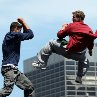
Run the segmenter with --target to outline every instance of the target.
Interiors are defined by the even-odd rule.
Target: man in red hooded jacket
[[[73,12],[72,15],[73,13],[73,17],[72,19],[73,23],[68,24],[64,24],[61,29],[57,34],[58,40],[55,40],[49,41],[49,43],[42,49],[40,51],[37,55],[38,61],[33,63],[32,62],[33,67],[44,69],[45,69],[45,68],[47,64],[48,59],[51,54],[54,53],[64,56],[64,57],[78,61],[78,69],[77,76],[75,81],[79,83],[82,83],[82,75],[83,77],[86,73],[89,67],[89,62],[87,58],[86,57],[86,53],[87,49],[90,55],[91,57],[92,55],[92,51],[94,44],[94,40],[96,37],[94,33],[93,35],[93,32],[89,26],[83,22],[85,17],[85,16],[84,12],[78,10],[78,11]],[[69,40],[67,44],[67,46],[66,44],[64,49],[64,45],[62,45],[63,38],[67,37],[65,36],[69,36]]]

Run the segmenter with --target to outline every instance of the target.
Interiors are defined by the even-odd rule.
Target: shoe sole
[[[76,83],[82,84],[83,83],[75,80]]]

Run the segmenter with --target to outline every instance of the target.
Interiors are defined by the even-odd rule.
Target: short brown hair
[[[79,10],[71,13],[77,17],[77,18],[81,18],[81,20],[84,20],[85,16],[84,12]]]
[[[22,28],[22,25],[20,23],[16,22],[12,22],[10,26],[10,31],[14,31],[13,30],[15,27]]]

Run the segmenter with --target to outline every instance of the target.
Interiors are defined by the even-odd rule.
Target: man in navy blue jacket
[[[24,94],[25,92],[25,97],[34,97],[34,88],[30,80],[22,73],[17,69],[19,68],[17,68],[20,56],[20,49],[21,41],[32,39],[34,36],[33,32],[32,31],[22,18],[18,18],[17,21],[18,22],[12,22],[10,26],[10,32],[8,32],[5,36],[4,40],[3,41],[2,48],[3,56],[2,65],[1,72],[4,78],[4,86],[0,91],[0,97],[5,97],[10,95],[13,89],[15,83],[20,89],[21,89],[25,91]],[[23,29],[23,33],[21,33],[22,27]]]

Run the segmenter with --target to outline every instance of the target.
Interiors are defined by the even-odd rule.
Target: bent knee
[[[1,91],[0,89],[0,95],[4,96],[4,97],[9,96],[12,92],[13,89],[9,88],[5,88],[7,89],[3,88]],[[0,96],[0,97],[1,97],[2,96]]]

